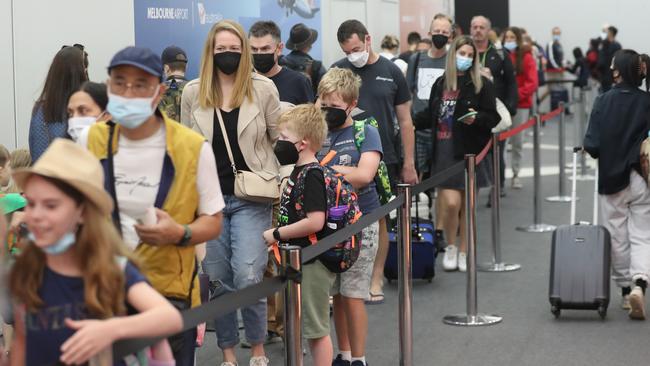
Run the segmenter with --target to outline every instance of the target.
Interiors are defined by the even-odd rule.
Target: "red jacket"
[[[518,93],[519,95],[517,108],[522,109],[527,109],[532,107],[532,97],[537,89],[538,87],[538,76],[536,63],[531,53],[532,52],[525,52],[523,57],[522,72],[517,74],[516,77],[518,88]],[[509,52],[509,54],[516,73],[516,52]]]

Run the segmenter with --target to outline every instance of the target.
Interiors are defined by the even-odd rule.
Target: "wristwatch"
[[[279,228],[275,228],[273,232],[273,236],[277,241],[281,241],[281,237],[279,232]]]
[[[184,247],[188,246],[192,238],[192,232],[189,226],[190,225],[183,225],[184,230],[184,234],[180,240],[177,244],[177,246]]]

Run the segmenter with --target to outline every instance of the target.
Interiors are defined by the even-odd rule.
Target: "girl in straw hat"
[[[132,262],[109,218],[114,204],[104,190],[102,167],[91,154],[70,141],[57,139],[31,169],[15,170],[14,179],[23,190],[28,201],[24,219],[29,231],[30,241],[16,261],[10,273],[9,287],[15,303],[16,337],[11,353],[12,365],[82,364],[99,355],[107,355],[110,361],[112,343],[118,339],[162,336],[180,331],[182,322],[179,312],[151,287]],[[127,307],[134,308],[137,314],[130,315]],[[100,363],[122,365],[121,361]]]

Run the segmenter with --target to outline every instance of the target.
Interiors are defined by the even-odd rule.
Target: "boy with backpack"
[[[332,232],[326,225],[326,220],[334,217],[332,210],[340,207],[333,207],[331,196],[331,184],[334,179],[342,182],[329,169],[320,165],[316,159],[316,155],[320,148],[328,130],[322,112],[312,104],[302,104],[282,114],[278,121],[279,139],[275,148],[276,155],[288,157],[293,156],[295,167],[282,194],[278,219],[279,227],[270,229],[263,233],[264,238],[268,244],[279,243],[308,247]],[[322,256],[302,266],[302,290],[303,336],[308,340],[314,364],[318,366],[330,366],[333,354],[329,325],[329,293],[336,277],[333,271],[337,269]],[[358,208],[353,194],[347,189],[343,192],[337,189],[338,198],[342,198],[341,205],[348,204],[344,219],[349,221],[350,215],[357,217],[356,212]],[[343,182],[342,186],[349,187],[348,182]]]
[[[372,118],[355,122],[350,114],[357,105],[361,78],[348,69],[332,68],[324,75],[318,88],[319,102],[322,109],[326,114],[326,120],[329,131],[323,147],[318,155],[319,160],[339,173],[355,188],[358,194],[359,206],[363,214],[367,214],[380,207],[380,200],[375,181],[382,157],[382,147],[378,129],[371,125]],[[354,265],[347,271],[338,275],[333,291],[334,297],[334,315],[339,353],[332,366],[366,366],[365,357],[365,349],[368,321],[364,302],[369,296],[373,267],[378,248],[379,232],[379,223],[376,222],[363,230],[359,257]]]

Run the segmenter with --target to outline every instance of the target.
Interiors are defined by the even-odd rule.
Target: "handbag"
[[[640,150],[640,166],[642,174],[641,174],[646,183],[650,186],[650,180],[649,182],[650,176],[650,136],[643,140]]]
[[[496,98],[496,109],[501,119],[499,123],[492,130],[493,133],[496,133],[504,131],[510,128],[512,124],[512,121],[510,113],[504,103],[498,98]]]
[[[254,202],[267,203],[280,197],[279,185],[276,176],[268,180],[250,171],[238,170],[236,167],[229,140],[220,110],[217,108],[216,110],[220,126],[233,172],[235,178],[234,187],[234,195],[238,198]]]

